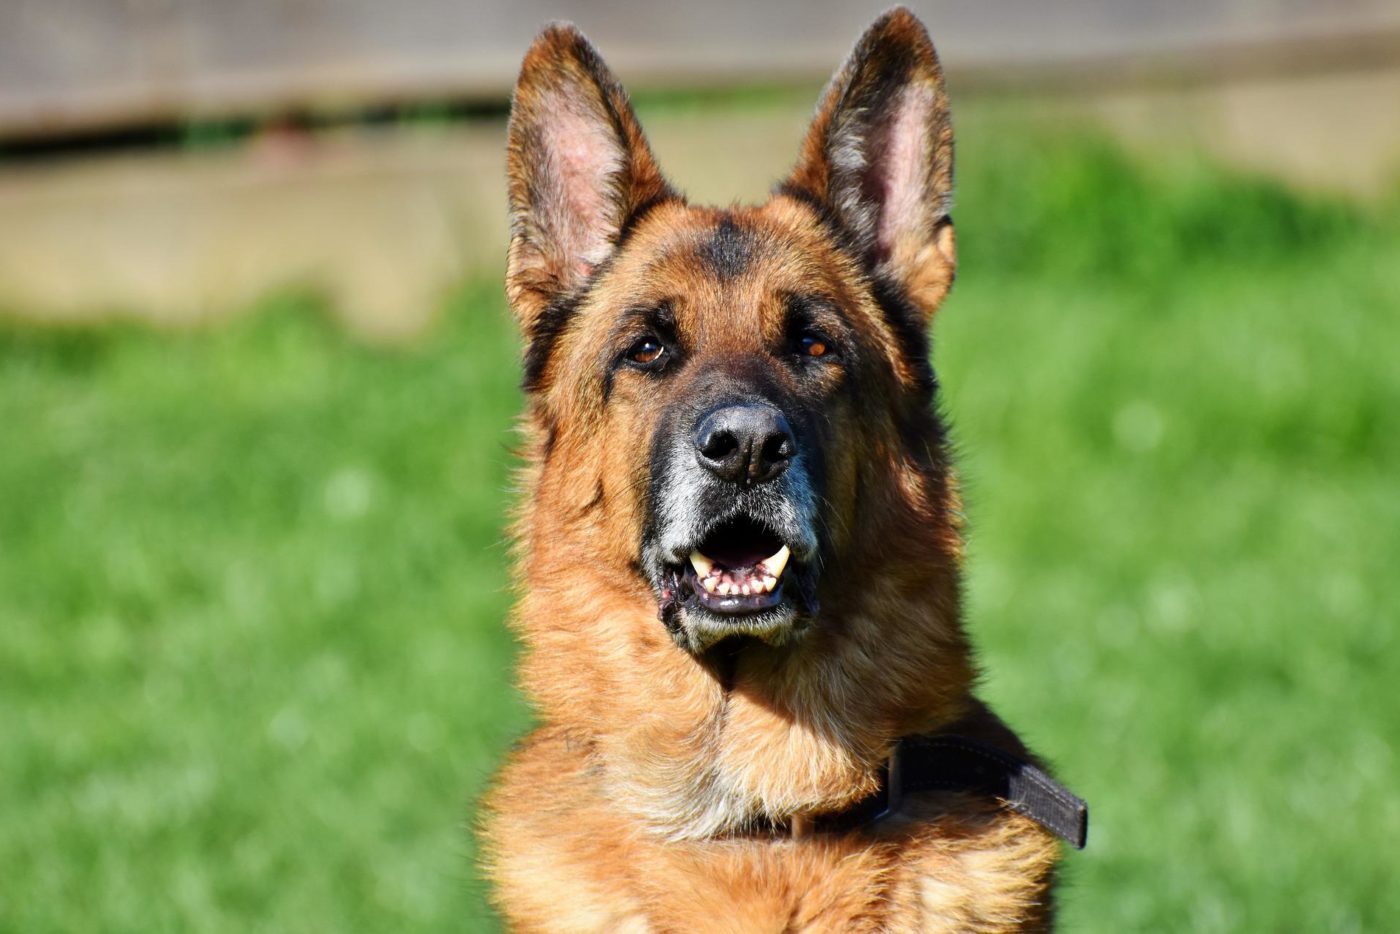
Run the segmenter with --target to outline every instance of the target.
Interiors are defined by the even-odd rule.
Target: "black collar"
[[[810,828],[820,832],[843,832],[875,822],[898,810],[904,795],[932,790],[955,790],[987,795],[999,799],[1006,807],[1028,817],[1081,850],[1087,839],[1088,805],[1033,764],[992,745],[963,735],[908,736],[898,741],[891,756],[879,792],[843,812],[817,817]],[[790,829],[796,837],[799,823],[794,821]]]

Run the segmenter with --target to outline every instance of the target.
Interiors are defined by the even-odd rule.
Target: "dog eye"
[[[800,355],[809,357],[818,358],[827,355],[831,349],[829,341],[821,335],[811,332],[805,332],[798,338],[797,347]]]
[[[644,367],[652,367],[660,363],[666,353],[666,348],[660,341],[653,337],[646,337],[638,340],[627,350],[626,357],[633,364]]]

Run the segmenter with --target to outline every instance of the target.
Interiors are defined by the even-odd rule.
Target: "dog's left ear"
[[[625,93],[594,48],[572,24],[555,24],[544,29],[526,54],[512,100],[507,160],[511,225],[507,278],[509,300],[528,334],[543,308],[578,288],[611,252],[627,221],[641,206],[674,195],[659,171]]]
[[[818,199],[848,233],[867,267],[874,275],[894,278],[926,319],[930,318],[952,285],[955,263],[953,226],[949,215],[953,169],[953,137],[941,67],[925,28],[909,10],[899,7],[885,14],[869,28],[825,91],[805,141],[799,163],[784,187]]]

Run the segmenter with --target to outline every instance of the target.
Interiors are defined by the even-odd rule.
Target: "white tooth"
[[[706,591],[712,594],[716,592],[717,578],[713,577],[705,577],[700,580]]]
[[[766,592],[771,592],[776,585],[777,579],[771,576],[765,576],[763,579],[763,586]]]
[[[752,595],[752,590],[750,584],[746,583],[741,586],[741,593],[746,596]]]
[[[689,559],[698,576],[703,578],[710,574],[713,567],[713,562],[702,554],[697,549],[690,554]]]
[[[783,545],[775,554],[765,559],[762,563],[763,567],[775,580],[782,575],[791,554],[788,545]]]
[[[728,582],[721,579],[716,586],[716,592],[721,595],[728,595],[730,590],[730,586]]]

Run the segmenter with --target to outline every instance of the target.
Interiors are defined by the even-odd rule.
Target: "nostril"
[[[700,453],[711,460],[720,461],[731,455],[737,450],[739,445],[738,440],[733,433],[722,429],[709,432],[702,440],[700,447]]]
[[[761,450],[761,455],[764,462],[768,464],[776,464],[785,462],[791,458],[793,454],[792,438],[784,433],[770,437],[765,443]]]

